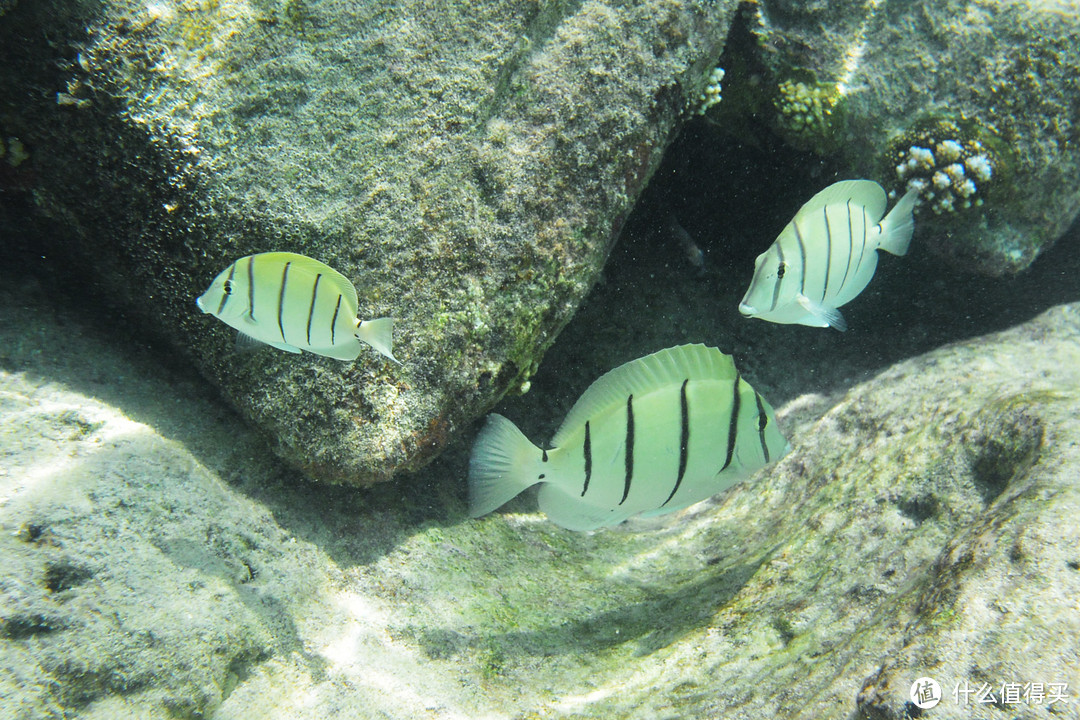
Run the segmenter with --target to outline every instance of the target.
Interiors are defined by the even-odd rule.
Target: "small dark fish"
[[[694,277],[701,277],[705,272],[705,258],[704,253],[685,229],[681,225],[673,214],[668,214],[667,226],[668,231],[678,244],[682,254],[694,269],[693,273]]]

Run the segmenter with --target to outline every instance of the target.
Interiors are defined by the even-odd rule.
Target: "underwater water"
[[[393,334],[403,370],[366,349],[349,365],[313,352],[226,348],[223,370],[176,343],[223,330],[194,300],[226,262],[199,278],[176,266],[162,273],[102,238],[103,273],[75,252],[90,228],[111,227],[133,247],[175,258],[198,256],[197,242],[168,225],[68,212],[43,168],[65,165],[44,138],[15,144],[8,126],[30,129],[14,101],[0,106],[0,242],[7,252],[0,270],[0,719],[139,718],[433,718],[1080,718],[1080,223],[1039,235],[1026,224],[1036,215],[1056,229],[1076,151],[1077,85],[1026,105],[1002,87],[994,113],[1024,113],[1025,127],[1052,128],[1028,149],[1060,153],[1041,187],[979,189],[983,154],[1004,177],[1003,149],[926,134],[971,126],[937,116],[946,90],[922,88],[903,141],[874,161],[852,161],[834,130],[807,132],[791,106],[836,101],[803,73],[779,83],[774,67],[817,62],[841,44],[852,74],[888,102],[896,100],[858,62],[881,57],[873,42],[906,34],[976,43],[989,17],[1032,11],[1066,22],[1080,14],[1071,3],[944,4],[914,14],[874,0],[865,4],[730,3],[730,29],[712,44],[686,39],[724,3],[643,3],[647,29],[612,35],[611,64],[641,51],[660,64],[671,45],[718,53],[691,59],[713,106],[683,113],[649,172],[630,171],[609,156],[607,169],[633,209],[612,223],[616,237],[553,234],[552,247],[611,243],[579,296],[558,296],[568,323],[534,339],[538,366],[492,407],[543,449],[582,394],[607,371],[665,348],[700,342],[732,356],[742,378],[769,403],[792,449],[709,499],[679,511],[586,532],[564,529],[540,512],[535,486],[480,519],[469,515],[470,459],[484,416],[469,395],[470,421],[435,427],[438,455],[430,464],[364,488],[286,461],[325,446],[295,447],[281,416],[252,417],[229,383],[257,367],[266,381],[246,386],[253,397],[287,393],[297,416],[330,427],[359,404],[390,425],[404,407],[342,392],[328,410],[312,390],[322,377],[345,375],[350,386],[403,396],[433,367],[502,353],[508,340],[476,319],[472,331],[424,346],[418,311],[393,307],[451,287],[478,308],[506,270],[453,213],[431,160],[398,189],[329,185],[321,165],[272,182],[299,186],[312,205],[258,187],[243,198],[260,208],[297,205],[304,220],[259,238],[269,242],[308,232],[355,192],[380,222],[367,234],[417,251],[414,267],[361,264],[372,277],[402,277],[372,293],[359,280],[360,302],[401,312]],[[527,14],[534,39],[491,33],[478,48],[510,47],[482,105],[532,100],[524,84],[506,80],[553,36],[583,54],[577,34],[559,26],[580,11],[598,27],[620,10],[608,3],[447,5],[454,17],[418,31],[421,6],[363,4],[356,16],[394,30],[356,57],[337,47],[286,64],[286,44],[315,47],[342,18],[325,3],[213,3],[139,5],[93,27],[113,27],[126,64],[139,65],[146,36],[176,26],[173,51],[206,87],[243,84],[226,63],[207,69],[246,17],[265,41],[246,59],[269,66],[274,82],[333,65],[344,52],[358,78],[371,65],[440,110],[410,128],[438,148],[461,140],[450,107],[470,74],[454,64],[450,82],[433,86],[393,54],[392,37],[435,64],[475,14]],[[762,255],[814,194],[836,182],[866,177],[885,184],[892,209],[918,170],[929,172],[917,192],[939,191],[916,210],[910,250],[902,258],[882,252],[868,287],[842,307],[847,331],[745,317],[738,311]],[[265,96],[224,113],[259,126],[261,174],[309,140],[339,156],[399,148],[406,132],[342,114],[293,146],[277,143],[272,119],[352,86]],[[1016,88],[1061,77],[1078,51],[1034,25],[1004,60]],[[487,194],[505,181],[499,212],[557,216],[526,181],[485,178],[477,139],[464,165]],[[97,112],[105,136],[122,116],[83,70],[86,84],[42,91],[51,110]],[[163,197],[143,165],[116,170],[108,146],[98,163],[147,185],[147,204],[173,218],[197,184]],[[550,253],[514,271],[536,284],[536,316],[549,317],[547,276],[572,275]],[[586,206],[607,202],[586,161],[558,191]],[[852,147],[886,134],[884,119],[850,115]],[[624,89],[612,117],[663,104]],[[635,419],[639,439],[678,423],[674,413]],[[161,274],[181,298],[142,296],[145,278]],[[309,331],[317,301],[275,316]],[[962,60],[927,55],[909,62],[936,76]],[[192,101],[180,115],[195,122],[227,122]],[[237,222],[227,240],[236,257],[251,230]],[[235,183],[236,158],[222,151],[216,170]],[[62,68],[94,67],[80,44]],[[22,3],[0,3],[0,23],[13,22]],[[937,152],[947,163],[923,168],[919,149]],[[580,83],[619,84],[596,67]],[[416,210],[425,232],[393,233],[412,219]],[[693,433],[683,384],[683,435]],[[1012,179],[1037,174],[1024,158]],[[723,460],[728,434],[707,452]],[[168,75],[164,50],[151,74]],[[452,224],[457,246],[436,233]]]

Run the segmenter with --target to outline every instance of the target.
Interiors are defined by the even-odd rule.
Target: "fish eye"
[[[782,262],[778,264],[777,273],[777,279],[781,279],[784,277],[786,269],[786,263]]]
[[[231,294],[232,290],[232,282],[229,280],[225,280],[223,286],[224,293],[227,295]]]
[[[764,431],[768,423],[768,416],[762,412],[759,416],[758,428],[759,432]]]

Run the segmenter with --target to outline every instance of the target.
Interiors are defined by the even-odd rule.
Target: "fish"
[[[344,361],[356,360],[364,343],[396,363],[392,349],[393,318],[385,317],[361,322],[357,317],[358,299],[355,287],[345,276],[323,263],[303,255],[287,252],[268,252],[241,257],[216,276],[209,287],[195,302],[200,309],[239,331],[238,339],[259,342],[290,353],[308,352]]]
[[[830,185],[804,204],[767,250],[756,258],[753,280],[739,305],[740,314],[782,324],[801,324],[814,327],[831,327],[844,332],[848,325],[838,308],[851,301],[863,291],[875,273],[879,249],[900,257],[907,253],[914,230],[913,212],[918,194],[913,190],[904,195],[882,220],[888,199],[881,185],[869,180],[847,180]]]
[[[536,446],[508,418],[490,413],[471,450],[468,475],[470,516],[479,517],[493,511],[528,488],[539,483],[538,506],[553,523],[568,529],[582,531],[616,525],[635,515],[652,516],[675,512],[712,496],[787,453],[791,447],[778,427],[772,406],[737,372],[733,359],[715,348],[697,344],[668,348],[617,367],[596,380],[572,407],[546,450]]]
[[[678,245],[681,252],[693,269],[693,277],[702,277],[706,272],[704,251],[694,242],[692,237],[678,221],[674,214],[669,213],[667,224],[668,231]]]

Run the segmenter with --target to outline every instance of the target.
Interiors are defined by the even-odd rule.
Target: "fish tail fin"
[[[913,188],[906,193],[881,222],[881,238],[879,244],[880,248],[896,256],[904,256],[908,251],[914,228],[913,212],[918,194]]]
[[[469,513],[471,517],[478,517],[493,511],[538,481],[532,471],[536,460],[541,451],[507,418],[494,413],[489,415],[486,423],[474,443],[469,464]]]
[[[396,363],[401,364],[393,355],[392,348],[392,334],[394,318],[386,317],[360,322],[356,328],[355,335],[359,340],[367,344],[383,355]]]

